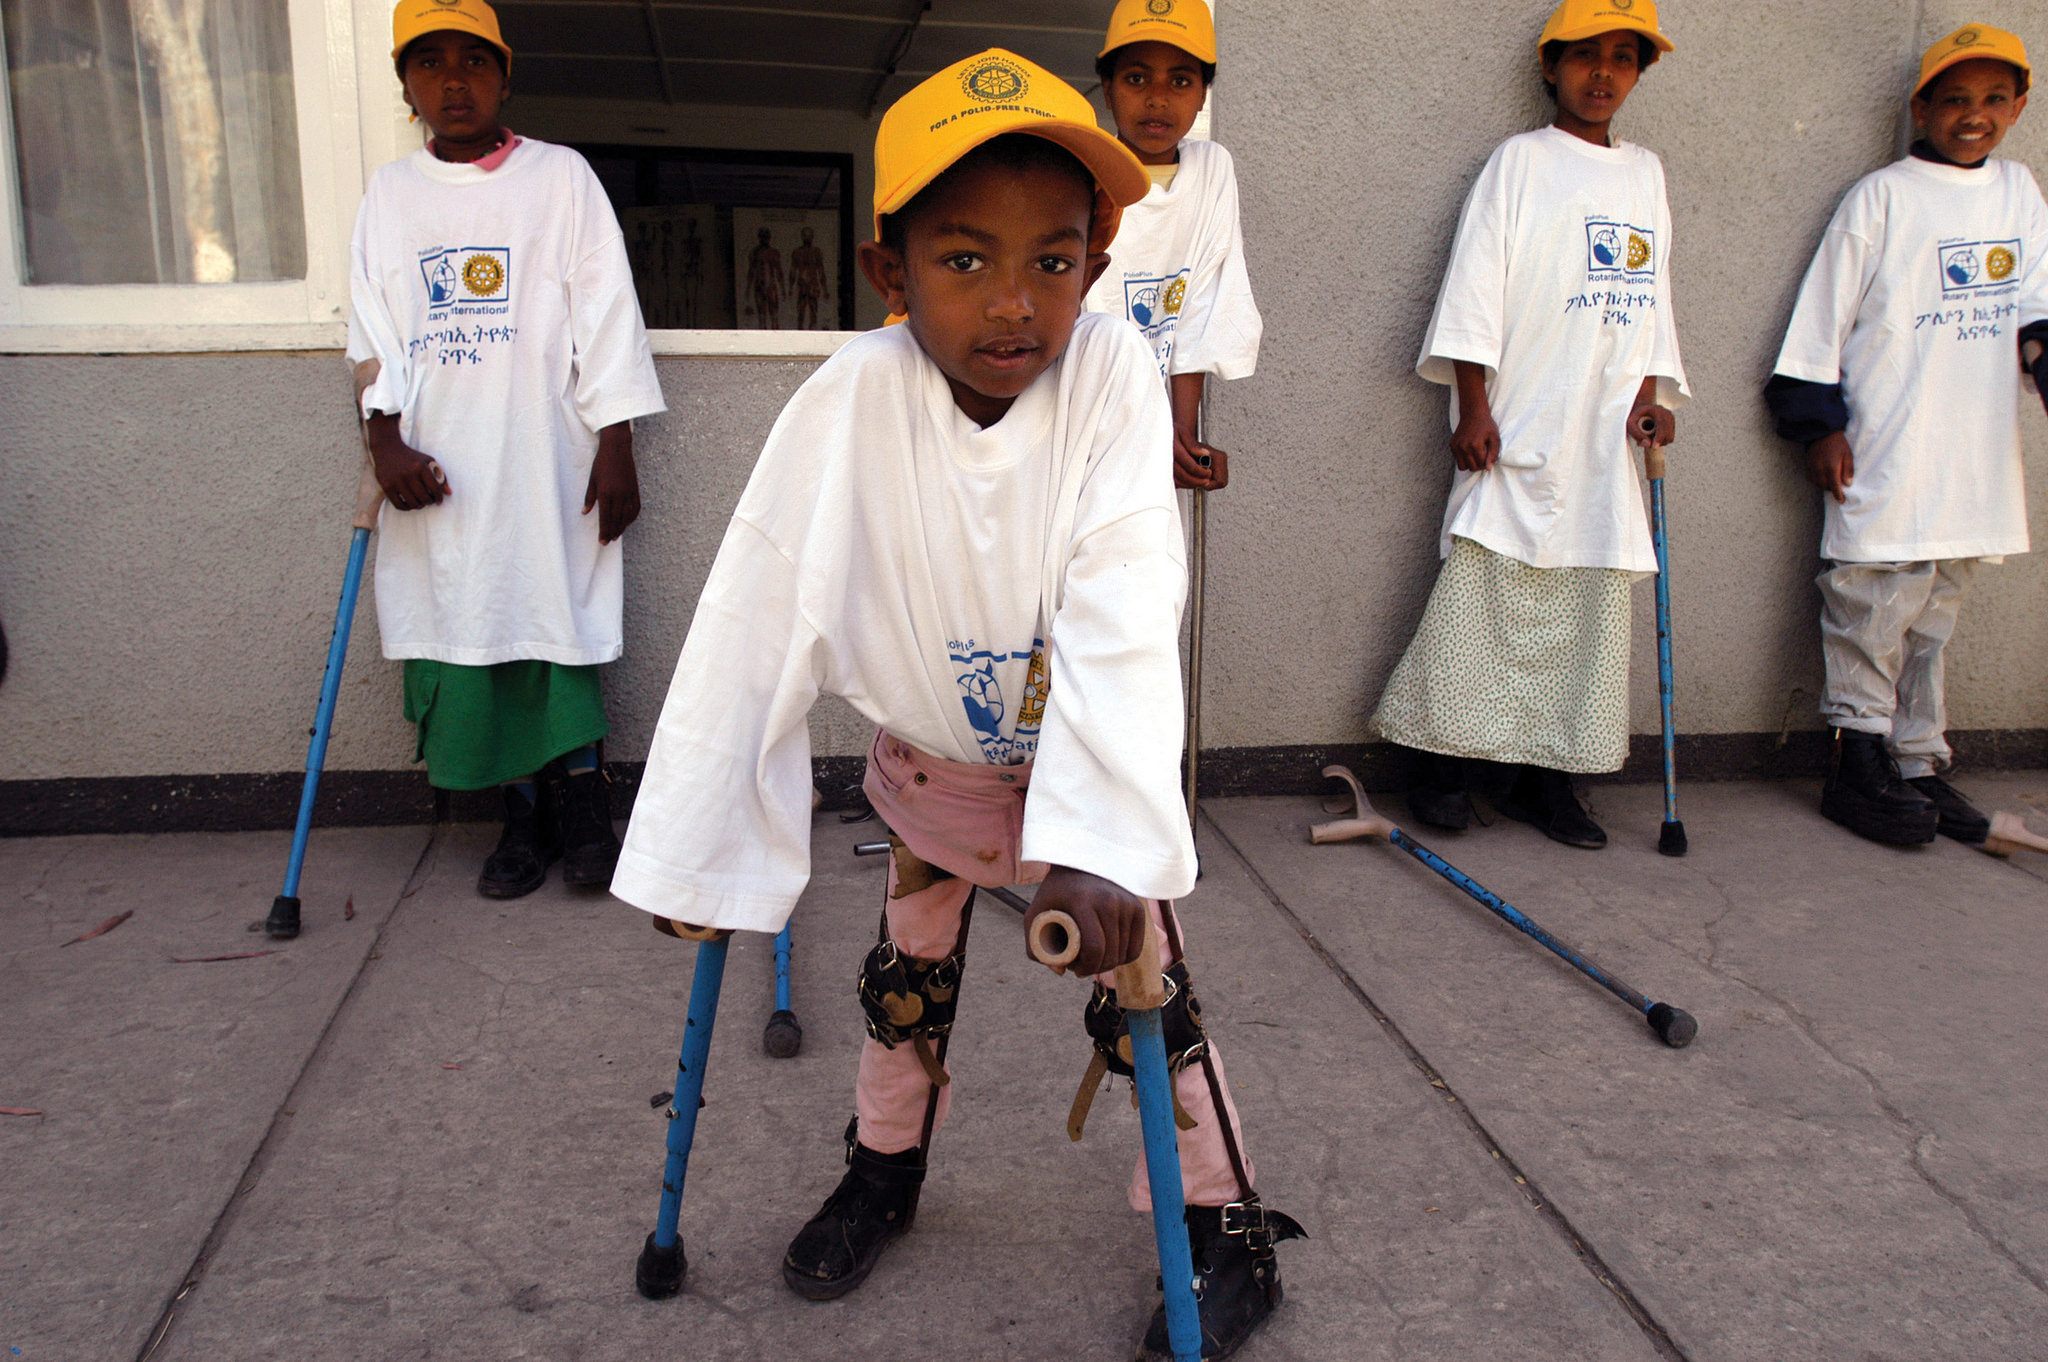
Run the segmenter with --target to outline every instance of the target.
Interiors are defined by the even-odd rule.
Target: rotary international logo
[[[1634,0],[1611,0],[1614,9],[1623,12],[1627,12],[1633,9]]]
[[[1167,288],[1163,301],[1165,312],[1169,315],[1177,315],[1181,310],[1184,303],[1188,280],[1184,278],[1176,278]]]
[[[498,294],[503,288],[505,281],[504,265],[492,255],[479,253],[470,256],[461,267],[461,275],[464,286],[471,295],[478,297],[489,297]]]
[[[1982,36],[1981,32],[1974,28],[1967,28],[1960,31],[1955,35],[1954,44],[1955,48],[1965,48],[1976,45],[1980,40]]]
[[[1175,0],[1148,0],[1147,11],[1155,17],[1164,17],[1171,14],[1175,6]]]
[[[1625,260],[1626,268],[1631,271],[1640,271],[1649,264],[1651,253],[1650,245],[1641,235],[1631,232],[1627,240]]]
[[[1985,272],[1993,281],[2001,281],[2010,277],[2016,268],[2016,257],[2012,251],[2002,246],[1993,248],[1985,257],[1984,266]]]
[[[1024,70],[1014,62],[996,57],[992,57],[971,67],[961,77],[962,88],[969,96],[988,103],[998,103],[1016,100],[1026,93],[1029,85]]]

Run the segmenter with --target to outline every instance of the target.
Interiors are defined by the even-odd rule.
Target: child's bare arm
[[[1171,375],[1170,393],[1174,427],[1174,473],[1176,486],[1185,489],[1211,491],[1222,490],[1228,483],[1228,453],[1201,441],[1198,434],[1205,375],[1198,372]]]
[[[405,444],[400,435],[399,416],[380,412],[367,419],[367,431],[375,476],[389,503],[397,510],[410,511],[437,504],[451,492],[440,466],[427,455]]]
[[[1675,440],[1675,413],[1657,402],[1657,379],[1653,374],[1643,380],[1627,421],[1627,438],[1639,445],[1662,447],[1670,445]]]
[[[1095,976],[1135,960],[1142,948],[1142,932],[1151,930],[1150,918],[1141,900],[1107,879],[1065,866],[1054,866],[1041,884],[1026,915],[1024,941],[1033,940],[1033,925],[1040,914],[1057,908],[1075,920],[1081,947],[1070,967],[1078,974]]]
[[[598,446],[586,490],[583,512],[588,515],[594,507],[598,512],[600,543],[608,544],[619,538],[640,512],[640,502],[637,484],[637,471],[632,452],[632,431],[630,422],[619,422],[600,429]]]
[[[1459,422],[1450,442],[1457,468],[1466,471],[1484,472],[1493,467],[1499,458],[1501,445],[1498,427],[1492,416],[1485,386],[1485,367],[1476,362],[1454,361],[1455,385],[1459,403]]]

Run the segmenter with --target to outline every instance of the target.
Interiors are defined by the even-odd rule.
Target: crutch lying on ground
[[[1351,817],[1313,826],[1310,841],[1322,843],[1361,839],[1384,839],[1414,857],[1511,925],[1528,935],[1644,1015],[1652,1031],[1669,1047],[1684,1048],[1697,1035],[1697,1023],[1691,1015],[1666,1003],[1652,1001],[1559,940],[1514,907],[1429,851],[1372,808],[1354,774],[1344,766],[1329,766],[1322,773],[1327,778],[1342,780],[1349,788],[1355,811]]]
[[[2000,810],[1992,815],[1990,831],[1985,840],[1977,849],[1994,856],[2006,859],[2022,849],[2048,854],[2048,838],[2030,830],[2019,815]]]
[[[1186,1224],[1172,1084],[1167,1066],[1160,1011],[1167,999],[1155,931],[1147,920],[1140,957],[1116,970],[1115,992],[1128,1024],[1169,1340],[1175,1362],[1201,1362],[1202,1331],[1194,1289],[1193,1259]],[[1047,910],[1035,919],[1027,946],[1034,959],[1061,974],[1080,952],[1080,934],[1073,919],[1059,910]]]
[[[262,925],[270,939],[287,940],[298,936],[301,924],[299,883],[309,837],[314,806],[332,726],[370,534],[377,528],[379,510],[384,498],[375,475],[361,411],[362,394],[379,376],[381,365],[376,359],[365,359],[353,373],[356,415],[363,456],[348,557],[306,760],[304,781],[283,885]]]

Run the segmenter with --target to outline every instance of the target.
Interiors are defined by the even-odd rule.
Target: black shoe
[[[1820,806],[1825,817],[1868,839],[1889,845],[1910,846],[1931,843],[1937,834],[1940,817],[1934,802],[1903,779],[1881,736],[1836,727],[1833,755]]]
[[[1201,1357],[1206,1360],[1230,1357],[1282,1300],[1282,1287],[1274,1245],[1288,1239],[1308,1237],[1300,1225],[1287,1215],[1265,1209],[1255,1197],[1223,1207],[1188,1206],[1186,1215],[1202,1333]],[[1139,1352],[1140,1362],[1173,1359],[1163,1302],[1154,1314]]]
[[[1462,762],[1455,758],[1412,748],[1406,799],[1415,820],[1434,829],[1461,831],[1469,827],[1473,816],[1472,804],[1466,789]]]
[[[536,800],[531,800],[510,784],[501,787],[505,810],[505,824],[497,846],[484,863],[477,882],[478,893],[488,898],[511,899],[530,894],[544,883],[548,866],[560,856],[560,848],[547,831],[546,810],[535,805],[546,802],[545,785],[536,785]]]
[[[1584,849],[1604,848],[1608,835],[1589,815],[1574,791],[1568,773],[1524,764],[1504,798],[1497,802],[1499,813],[1536,827],[1547,836],[1563,844]]]
[[[1989,835],[1991,821],[1951,785],[1939,776],[1931,775],[1909,779],[1905,783],[1926,797],[1937,811],[1937,833],[1976,847],[1983,844]]]
[[[896,1154],[879,1154],[857,1143],[850,1143],[848,1171],[816,1215],[802,1227],[789,1246],[781,1269],[785,1282],[795,1293],[813,1300],[832,1300],[851,1292],[865,1280],[889,1241],[906,1232],[913,1222],[926,1169],[924,1153],[916,1148]]]
[[[622,848],[612,821],[610,802],[610,781],[601,768],[584,774],[569,774],[557,768],[550,776],[555,804],[556,823],[562,848],[563,882],[573,887],[608,889]]]

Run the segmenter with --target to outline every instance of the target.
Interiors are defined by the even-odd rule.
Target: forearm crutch
[[[1655,588],[1665,812],[1657,849],[1663,854],[1675,857],[1684,856],[1689,848],[1685,829],[1677,814],[1671,618],[1670,614],[1668,533],[1664,489],[1666,461],[1662,447],[1648,443],[1644,450],[1645,469],[1651,492],[1654,547],[1658,569]]]
[[[1323,776],[1345,782],[1355,806],[1351,816],[1312,827],[1310,840],[1317,844],[1359,839],[1383,839],[1410,855],[1505,921],[1538,942],[1638,1012],[1661,1041],[1672,1048],[1684,1048],[1697,1036],[1697,1022],[1690,1014],[1667,1003],[1653,1001],[1554,936],[1521,911],[1426,848],[1372,808],[1354,774],[1343,765],[1324,768]]]
[[[305,764],[305,774],[284,881],[263,924],[267,937],[286,941],[299,935],[301,924],[299,887],[316,797],[332,727],[370,534],[376,529],[383,494],[375,476],[361,411],[361,395],[379,375],[380,363],[370,358],[357,365],[353,375],[356,415],[363,456],[349,550]]]
[[[1194,1271],[1186,1221],[1171,1076],[1167,1067],[1160,1011],[1166,999],[1155,930],[1147,917],[1140,957],[1115,971],[1115,992],[1128,1024],[1170,1346],[1175,1362],[1201,1362],[1202,1331],[1194,1289]],[[1076,958],[1081,943],[1074,919],[1059,910],[1048,910],[1033,920],[1028,946],[1033,958],[1060,973]]]
[[[774,939],[775,985],[775,1008],[764,1029],[763,1044],[766,1054],[776,1058],[793,1058],[801,1049],[802,1029],[791,1007],[791,959],[793,947],[791,925],[786,924]]]
[[[647,1237],[635,1268],[635,1286],[647,1299],[662,1299],[679,1293],[688,1266],[678,1227],[679,1216],[727,956],[730,932],[710,931],[656,917],[654,926],[672,935],[697,942],[697,953],[674,1092],[665,1114],[668,1120],[666,1153],[656,1228]]]
[[[1198,804],[1198,772],[1200,748],[1204,610],[1206,577],[1206,492],[1198,489],[1191,492],[1192,505],[1190,518],[1191,602],[1185,749],[1185,797],[1192,831],[1196,827]]]

